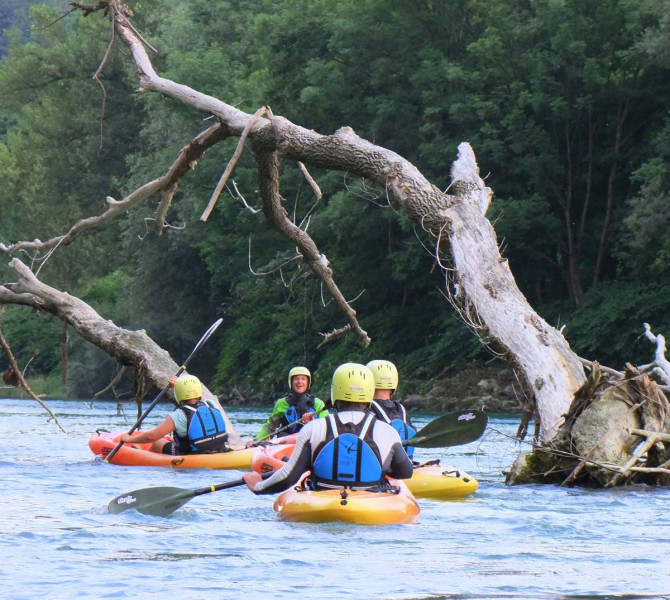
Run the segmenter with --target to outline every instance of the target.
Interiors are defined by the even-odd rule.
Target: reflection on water
[[[109,515],[106,503],[123,492],[144,487],[171,486],[192,489],[240,478],[240,471],[176,470],[108,465],[91,455],[86,442],[95,429],[126,430],[135,422],[116,415],[115,404],[60,401],[49,403],[68,433],[63,435],[32,400],[0,400],[0,480],[2,484],[2,518],[0,522],[0,587],[3,599],[64,598],[217,598],[253,600],[300,595],[308,598],[339,599],[546,599],[670,598],[670,491],[640,486],[630,490],[587,490],[540,486],[505,487],[502,472],[512,463],[519,446],[512,438],[518,422],[513,418],[492,418],[490,429],[479,442],[442,451],[417,450],[419,460],[437,458],[479,479],[480,489],[467,499],[456,501],[420,500],[421,516],[419,524],[373,527],[338,523],[306,524],[278,522],[272,510],[273,497],[255,496],[241,486],[198,497],[166,519],[131,512]],[[244,438],[252,436],[266,417],[265,411],[232,408],[228,413]],[[170,408],[166,404],[155,409],[146,423],[154,427]],[[431,419],[422,415],[415,419],[420,427]]]

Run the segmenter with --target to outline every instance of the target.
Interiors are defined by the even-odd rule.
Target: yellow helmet
[[[202,397],[202,385],[199,379],[193,375],[183,374],[175,381],[174,391],[177,401],[180,404],[189,400]]]
[[[288,384],[290,389],[292,389],[292,378],[297,375],[305,375],[308,379],[308,390],[311,386],[311,372],[305,367],[300,366],[296,366],[291,369],[288,374]]]
[[[372,401],[374,393],[374,378],[372,373],[369,368],[361,364],[353,363],[345,363],[337,368],[333,375],[331,389],[331,400],[334,404],[337,401],[369,403]]]
[[[398,372],[396,366],[389,361],[383,360],[373,360],[366,365],[372,372],[374,377],[375,387],[377,389],[390,389],[395,391],[398,386]]]

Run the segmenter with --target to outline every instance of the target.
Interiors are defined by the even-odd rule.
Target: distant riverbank
[[[410,390],[405,392],[401,389],[397,398],[412,412],[448,412],[474,408],[483,409],[490,413],[511,414],[521,412],[521,405],[518,396],[520,389],[511,369],[488,367],[474,363],[447,370],[431,380],[411,381]],[[236,389],[229,393],[218,397],[223,406],[270,406],[266,399]]]
[[[427,380],[408,380],[407,389],[401,389],[397,398],[412,412],[441,413],[476,408],[485,410],[490,413],[513,414],[522,412],[519,399],[520,387],[510,368],[490,367],[472,363],[446,370],[437,377]],[[271,406],[274,399],[268,401],[267,397],[256,392],[235,388],[229,392],[218,395],[222,406]],[[34,391],[48,403],[50,398],[62,398],[66,394],[53,392],[54,386],[45,386],[43,381],[38,380],[28,382]],[[0,393],[7,398],[28,398],[26,392],[18,387],[0,386]],[[319,397],[326,399],[328,395],[316,391]],[[148,393],[145,403],[152,399],[152,394]],[[131,402],[132,399],[125,398],[124,403]],[[43,393],[48,389],[51,393]]]

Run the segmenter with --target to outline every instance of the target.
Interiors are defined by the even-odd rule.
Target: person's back
[[[357,489],[379,486],[385,484],[385,474],[401,479],[406,473],[401,469],[405,456],[401,448],[397,450],[398,436],[394,429],[377,419],[363,407],[341,411],[325,419],[326,432],[316,431],[310,438],[310,444],[314,449],[312,455],[312,477],[313,487],[340,487],[344,485]],[[396,450],[402,458],[402,461],[394,460]]]
[[[175,453],[180,455],[187,454],[224,452],[228,450],[227,443],[228,435],[223,417],[220,410],[201,399],[194,403],[182,404],[178,408],[186,418],[186,422],[183,428],[176,426],[174,435],[176,447]]]
[[[391,425],[399,434],[402,441],[409,439],[415,434],[416,430],[406,409],[401,403],[391,398],[398,387],[398,372],[394,364],[386,360],[373,360],[366,365],[373,373],[375,384],[375,390],[370,409],[376,417]],[[405,448],[410,458],[414,455],[414,448],[410,446]]]
[[[323,487],[382,488],[385,476],[401,479],[412,477],[413,466],[402,446],[398,433],[389,425],[378,420],[368,411],[374,388],[372,373],[366,366],[353,363],[347,363],[337,368],[333,376],[331,398],[338,412],[325,418],[311,421],[300,432],[292,457],[286,465],[266,481],[260,481],[260,475],[251,473],[244,476],[248,486],[256,493],[269,494],[279,492],[297,483],[304,472],[313,470],[312,487]],[[357,464],[360,459],[362,467],[358,471],[349,469],[349,465]],[[337,455],[344,452],[350,456],[341,460]]]
[[[203,389],[200,380],[196,377],[185,372],[179,377],[171,377],[170,384],[174,387],[175,397],[178,406],[164,420],[160,425],[151,430],[122,435],[119,439],[125,443],[142,443],[151,442],[150,451],[172,455],[221,452],[233,449],[227,445],[228,435],[225,430],[225,421],[219,409],[202,399]],[[173,441],[168,441],[167,436],[173,435]]]

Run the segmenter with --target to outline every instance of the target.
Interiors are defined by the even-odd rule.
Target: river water
[[[502,471],[511,464],[519,447],[512,437],[518,421],[513,417],[492,417],[488,430],[479,442],[442,450],[417,450],[418,458],[439,458],[479,479],[479,491],[462,501],[421,501],[420,523],[411,525],[367,526],[337,523],[293,524],[278,521],[272,509],[273,496],[255,496],[242,486],[195,498],[167,519],[128,512],[112,516],[106,504],[120,493],[144,487],[169,486],[193,489],[240,478],[240,471],[178,470],[110,465],[93,456],[86,442],[95,429],[128,430],[136,418],[133,407],[118,417],[113,402],[49,401],[67,433],[62,433],[35,401],[0,399],[0,508],[0,596],[3,600],[81,598],[153,598],[251,600],[299,595],[313,599],[549,599],[670,598],[670,490],[641,487],[626,490],[594,491],[543,486],[505,487]],[[263,410],[232,408],[227,412],[244,438],[254,433],[266,416]],[[171,408],[167,404],[156,407],[145,424],[154,427]],[[420,427],[436,416],[420,415],[414,418]]]

